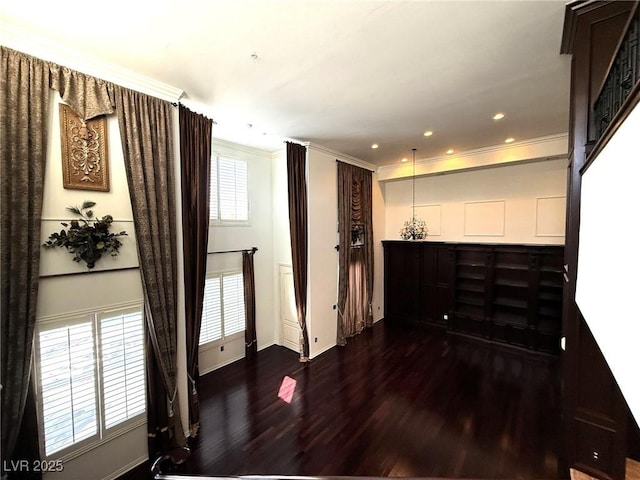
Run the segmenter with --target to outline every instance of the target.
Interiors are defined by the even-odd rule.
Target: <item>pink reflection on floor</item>
[[[278,393],[278,397],[287,403],[291,403],[294,393],[296,386],[296,380],[286,375],[283,379]]]

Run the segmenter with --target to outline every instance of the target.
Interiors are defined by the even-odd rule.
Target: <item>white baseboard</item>
[[[316,358],[329,350],[337,346],[336,344],[332,344],[327,346],[323,349],[313,355],[313,356],[309,358],[312,359]]]

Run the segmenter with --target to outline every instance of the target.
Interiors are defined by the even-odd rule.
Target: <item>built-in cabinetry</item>
[[[431,242],[384,241],[385,261],[385,320],[391,324],[404,322],[423,323],[446,328],[453,333],[468,335],[494,342],[546,353],[558,353],[561,325],[563,277],[563,246],[441,243]]]
[[[621,41],[632,10],[637,7],[635,2],[575,1],[567,4],[561,52],[572,56],[567,201],[567,212],[565,261],[567,280],[564,291],[563,312],[563,334],[566,338],[566,351],[563,355],[563,446],[561,458],[564,467],[560,473],[566,477],[569,467],[583,471],[594,477],[605,479],[623,479],[625,475],[625,457],[627,453],[627,407],[615,380],[592,334],[575,301],[580,228],[582,170],[599,137],[613,117],[612,108],[621,105],[623,99],[616,95],[598,98],[610,65],[615,64],[614,57],[619,45],[633,53],[628,64],[630,72],[637,63],[637,36],[626,46]],[[612,83],[616,91],[629,89],[635,78],[623,71]]]

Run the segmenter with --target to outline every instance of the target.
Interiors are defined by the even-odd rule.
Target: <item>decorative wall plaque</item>
[[[107,148],[107,132],[106,117],[102,116],[84,121],[68,106],[64,104],[59,105],[62,154],[63,180],[63,187],[69,189],[76,189],[100,191],[110,191],[109,182]]]

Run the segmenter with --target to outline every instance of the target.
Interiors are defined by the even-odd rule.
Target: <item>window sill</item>
[[[81,441],[78,445],[72,445],[47,457],[46,460],[60,460],[64,464],[116,439],[142,426],[146,425],[146,411],[137,417],[129,420],[122,425],[116,427],[112,427],[113,431],[108,432],[103,438],[89,441],[83,445]]]
[[[210,220],[209,224],[209,228],[220,227],[250,227],[252,226],[250,221],[220,221],[222,222],[214,221]]]
[[[199,351],[207,351],[212,349],[216,349],[221,346],[223,346],[229,343],[235,342],[239,340],[244,340],[245,330],[234,334],[223,338],[223,339],[216,340],[203,344],[199,345]]]

